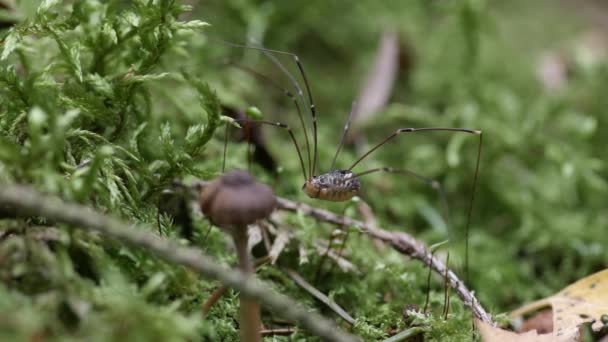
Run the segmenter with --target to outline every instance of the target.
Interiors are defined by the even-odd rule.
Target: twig
[[[430,288],[431,276],[432,270],[430,266],[427,278],[427,283],[426,296],[424,308],[422,312],[425,313],[427,312],[429,302],[430,298]],[[436,249],[431,251],[431,259],[432,261]]]
[[[224,294],[227,288],[225,286],[221,286],[214,290],[205,303],[201,306],[201,311],[203,315],[206,315],[217,302]]]
[[[397,334],[389,338],[382,341],[383,342],[394,342],[405,341],[405,340],[410,338],[418,335],[426,331],[427,331],[427,329],[423,327],[412,327]]]
[[[286,327],[288,328],[283,328],[271,329],[261,330],[260,334],[264,337],[275,336],[288,336],[294,333],[295,331],[296,330],[290,327]]]
[[[372,238],[378,239],[390,245],[392,248],[401,253],[423,262],[441,276],[445,275],[446,271],[451,286],[466,306],[470,308],[475,316],[480,320],[491,325],[495,325],[490,316],[480,304],[472,292],[468,290],[464,283],[453,271],[448,269],[444,263],[437,258],[432,258],[431,253],[427,250],[423,244],[410,235],[402,232],[392,232],[377,228],[366,223],[333,213],[332,212],[282,198],[278,198],[278,208],[282,210],[291,211],[298,211],[308,216],[314,217],[319,220],[340,225],[349,225],[355,227],[362,233],[367,235]]]
[[[448,281],[448,276],[449,256],[449,252],[447,253],[446,262],[446,269],[444,277],[445,286],[444,303],[444,321],[446,321],[448,316],[449,310],[450,298],[449,296],[450,284]]]
[[[361,201],[358,206],[358,210],[362,216],[365,223],[373,227],[377,227],[377,224],[375,216],[371,208],[365,201]],[[377,250],[382,251],[385,249],[385,245],[379,239],[373,239],[374,246]]]
[[[252,276],[248,277],[241,272],[221,266],[210,258],[194,248],[183,247],[172,241],[160,238],[149,232],[155,229],[147,226],[136,226],[102,214],[82,205],[65,202],[58,198],[42,194],[27,187],[12,185],[5,185],[0,191],[0,205],[11,205],[24,214],[42,216],[57,222],[96,232],[131,246],[139,248],[153,253],[163,260],[173,262],[188,267],[201,274],[237,289],[247,296],[258,301],[269,308],[287,318],[298,322],[312,333],[324,339],[332,341],[358,341],[355,337],[339,330],[335,325],[316,313],[306,310],[289,298],[269,290],[270,286],[259,282]]]
[[[336,252],[330,250],[327,256],[335,262],[342,271],[347,272],[351,271],[358,272],[357,267],[350,261],[343,256],[338,256]],[[314,245],[318,252],[321,256],[325,252],[326,248],[323,243],[319,242],[315,242]]]
[[[296,272],[290,269],[280,269],[291,278],[294,282],[312,295],[320,301],[331,309],[343,319],[350,324],[354,326],[355,319],[347,313],[344,309],[334,302],[312,285],[309,283]]]

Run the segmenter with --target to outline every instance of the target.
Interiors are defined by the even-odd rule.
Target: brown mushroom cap
[[[200,207],[205,216],[209,218],[212,223],[220,227],[227,228],[237,226],[245,226],[268,216],[274,209],[276,205],[276,199],[270,187],[256,181],[248,172],[242,171],[231,171],[226,173],[221,177],[213,181],[202,190],[200,198]]]

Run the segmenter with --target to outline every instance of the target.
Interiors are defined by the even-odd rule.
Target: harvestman
[[[242,119],[234,121],[241,122],[263,124],[277,127],[287,130],[296,149],[304,178],[302,189],[309,197],[327,201],[340,202],[346,201],[358,194],[361,188],[360,176],[377,172],[400,173],[414,177],[426,183],[439,192],[445,206],[445,195],[439,182],[428,178],[406,169],[398,169],[390,167],[374,168],[358,173],[352,171],[358,164],[386,143],[401,134],[431,131],[444,131],[466,133],[479,136],[476,164],[471,195],[469,205],[465,233],[465,272],[468,276],[468,233],[472,211],[479,168],[482,144],[482,131],[463,128],[430,127],[420,128],[400,128],[374,146],[360,157],[347,169],[335,169],[335,164],[349,128],[355,106],[351,110],[329,171],[321,174],[317,174],[318,157],[317,126],[317,120],[316,109],[307,77],[302,63],[297,55],[289,52],[269,49],[257,46],[249,46],[222,41],[221,43],[234,47],[261,51],[277,66],[290,81],[297,91],[297,97],[287,90],[275,84],[267,77],[245,67],[233,65],[243,70],[264,78],[292,99],[296,107],[301,125],[304,133],[308,158],[308,171],[305,165],[299,145],[290,127],[283,123],[264,120]],[[297,81],[273,54],[286,55],[294,59],[304,83],[308,100],[304,95],[301,87]],[[313,157],[311,158],[310,145],[298,99],[307,107],[312,119],[313,135]],[[225,161],[226,146],[224,147],[224,163]]]

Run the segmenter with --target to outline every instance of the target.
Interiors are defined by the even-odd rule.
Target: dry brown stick
[[[289,327],[285,328],[283,328],[269,329],[263,330],[260,332],[263,337],[278,336],[288,336],[294,333],[296,329]]]
[[[336,252],[330,250],[327,256],[332,259],[334,263],[338,265],[338,266],[342,271],[347,272],[351,271],[358,272],[358,270],[354,264],[344,256],[338,256]],[[317,251],[321,256],[325,252],[326,248],[323,244],[319,242],[314,242],[314,246],[317,250]]]
[[[421,261],[431,268],[440,275],[444,276],[446,272],[451,286],[467,307],[471,309],[473,313],[478,319],[491,325],[495,325],[491,317],[481,305],[474,295],[458,277],[453,271],[448,269],[444,263],[437,258],[432,258],[431,253],[427,250],[423,244],[407,233],[399,232],[392,232],[372,226],[363,222],[339,215],[332,212],[282,198],[278,198],[278,208],[282,210],[291,211],[299,211],[308,216],[314,217],[319,220],[340,225],[349,225],[358,228],[361,232],[373,238],[378,239],[386,243],[399,252]]]
[[[305,290],[324,304],[331,309],[343,319],[351,325],[355,325],[355,319],[336,303],[334,302],[325,295],[311,284],[306,281],[301,275],[293,270],[285,268],[280,269],[291,278],[294,282]]]
[[[358,209],[363,218],[363,222],[373,227],[377,226],[376,218],[371,208],[365,201],[361,201],[358,206]],[[384,250],[386,246],[381,241],[377,239],[373,239],[373,243],[375,248],[380,251]]]

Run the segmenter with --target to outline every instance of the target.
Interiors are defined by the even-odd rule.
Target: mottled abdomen
[[[360,187],[360,182],[350,170],[335,170],[318,176],[314,176],[305,182],[303,189],[309,197],[329,201],[340,202],[348,200],[358,194]]]

